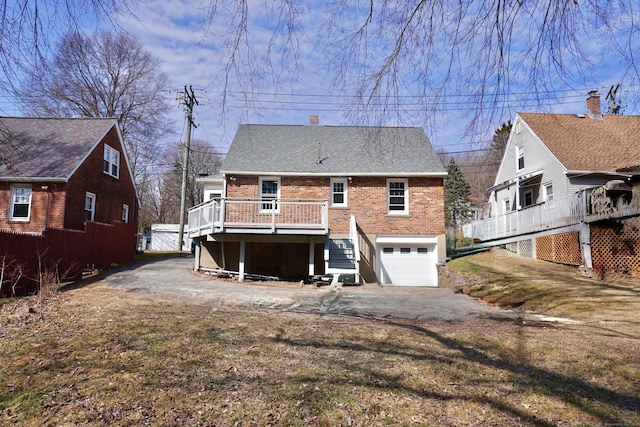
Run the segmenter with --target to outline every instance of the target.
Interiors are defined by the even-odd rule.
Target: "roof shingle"
[[[518,113],[540,139],[569,171],[607,171],[611,172],[626,169],[640,169],[640,116],[633,116],[603,115],[601,121],[582,116],[566,114],[530,113]]]
[[[314,126],[290,125],[248,125],[240,125],[222,167],[223,173],[252,173],[309,174],[328,175],[365,174],[380,175],[389,174],[444,175],[446,171],[421,128],[399,127]]]
[[[0,151],[0,178],[28,177],[33,178],[61,178],[68,179],[77,167],[99,142],[102,138],[116,123],[115,119],[95,118],[34,118],[0,117],[0,143],[4,145],[4,149]]]

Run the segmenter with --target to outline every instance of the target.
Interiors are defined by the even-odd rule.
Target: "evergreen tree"
[[[447,170],[448,174],[444,180],[445,223],[447,227],[456,227],[461,225],[472,217],[471,203],[469,198],[471,193],[471,187],[464,174],[453,157],[448,163]]]

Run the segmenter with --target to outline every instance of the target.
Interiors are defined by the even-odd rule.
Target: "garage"
[[[383,284],[401,286],[438,286],[437,263],[437,245],[435,239],[423,238],[411,238],[381,237],[376,239],[378,266],[378,276]]]

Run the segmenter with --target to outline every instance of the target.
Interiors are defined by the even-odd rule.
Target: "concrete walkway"
[[[253,283],[242,283],[218,280],[193,273],[193,258],[188,255],[177,255],[114,272],[99,281],[107,286],[122,289],[133,294],[148,297],[161,297],[188,304],[211,304],[213,308],[228,305],[246,307],[259,307],[294,312],[354,317],[412,319],[424,321],[443,321],[458,322],[487,317],[516,318],[518,314],[484,304],[465,295],[455,293],[452,289],[416,287],[382,287],[376,284],[369,284],[361,286],[347,286],[336,288],[307,285],[303,287],[287,288],[260,286],[259,282]]]

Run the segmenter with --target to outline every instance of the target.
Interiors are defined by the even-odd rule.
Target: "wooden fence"
[[[38,291],[41,273],[54,274],[61,280],[75,280],[80,278],[84,270],[90,268],[103,269],[115,264],[133,261],[136,243],[136,225],[120,223],[108,224],[86,222],[84,230],[48,229],[41,234],[37,235],[0,231],[0,296],[24,295]]]

